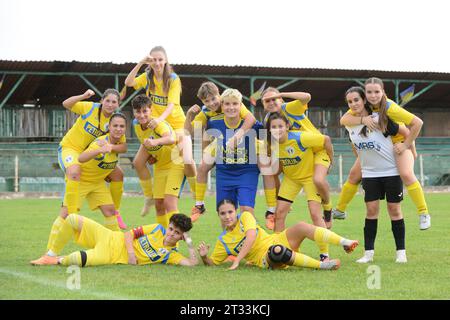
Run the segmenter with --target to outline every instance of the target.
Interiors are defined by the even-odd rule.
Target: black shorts
[[[362,186],[365,192],[364,200],[367,202],[378,200],[382,200],[386,197],[387,202],[392,203],[400,203],[403,199],[403,184],[400,176],[391,176],[387,177],[365,178],[362,179]]]

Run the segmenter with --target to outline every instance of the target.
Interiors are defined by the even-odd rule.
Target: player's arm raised
[[[215,265],[212,260],[208,257],[208,253],[210,246],[204,242],[200,242],[198,247],[197,249],[200,256],[204,265],[209,266],[215,266]]]
[[[136,84],[135,77],[136,79],[137,74],[143,65],[152,63],[154,58],[149,55],[146,55],[130,72],[125,80],[125,85],[129,87],[134,87]]]
[[[89,89],[87,91],[80,95],[70,97],[63,101],[63,105],[67,110],[71,110],[74,105],[78,102],[88,99],[96,94],[95,93],[93,90]]]
[[[179,265],[186,266],[194,266],[198,265],[199,261],[194,248],[192,240],[188,232],[183,233],[183,239],[184,239],[188,247],[189,254],[189,258],[181,260]]]

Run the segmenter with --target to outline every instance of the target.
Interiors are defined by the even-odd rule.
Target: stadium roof
[[[312,105],[324,107],[343,107],[343,95],[346,89],[351,86],[360,84],[366,78],[375,76],[385,80],[386,91],[391,98],[395,99],[400,92],[414,83],[416,93],[424,90],[422,94],[408,104],[411,108],[450,107],[450,73],[424,72],[407,72],[364,70],[321,69],[311,68],[285,68],[183,64],[175,64],[174,68],[176,73],[181,76],[183,93],[181,101],[183,106],[188,106],[200,102],[196,97],[197,89],[203,81],[212,80],[222,87],[227,86],[239,89],[247,98],[265,82],[271,86],[284,86],[282,90],[287,91],[306,91],[312,94]],[[0,103],[8,97],[7,104],[22,104],[39,101],[40,105],[58,105],[69,96],[83,93],[91,84],[101,92],[110,87],[122,88],[124,80],[129,71],[134,67],[135,63],[118,64],[103,62],[51,61],[16,61],[0,60],[0,80],[5,79],[0,89]],[[129,97],[134,90],[130,87],[127,92]],[[21,79],[20,85],[16,83]],[[16,85],[16,90],[11,93]]]

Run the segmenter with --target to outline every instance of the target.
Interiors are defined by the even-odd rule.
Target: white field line
[[[80,295],[80,298],[83,299],[83,296],[92,296],[100,299],[117,300],[125,300],[134,299],[134,298],[122,296],[118,296],[110,293],[96,291],[91,289],[69,290],[66,285],[66,284],[60,281],[56,282],[56,281],[43,278],[39,278],[35,276],[25,273],[15,271],[3,268],[0,268],[0,273],[15,277],[20,279],[46,286],[50,286],[72,292],[76,295]]]

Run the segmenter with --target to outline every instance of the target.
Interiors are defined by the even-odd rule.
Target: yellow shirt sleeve
[[[167,260],[166,264],[177,265],[179,265],[181,260],[186,259],[188,259],[178,252],[174,251],[172,251],[169,256],[168,260]]]
[[[195,122],[200,122],[203,127],[205,127],[207,123],[207,117],[203,111],[200,112],[200,113],[196,115],[194,119],[191,123],[192,127],[195,127]]]
[[[147,85],[147,78],[146,71],[139,76],[135,78],[135,85],[133,86],[135,90],[137,90],[141,88],[145,88]]]
[[[289,113],[295,115],[303,115],[308,108],[307,104],[303,104],[300,100],[295,100],[286,104],[286,108],[285,110]]]
[[[74,114],[82,115],[86,114],[92,108],[94,103],[93,102],[85,101],[82,101],[75,103],[70,110],[70,111],[76,113]]]
[[[180,105],[181,87],[181,81],[179,77],[176,77],[175,79],[171,81],[169,90],[168,94],[168,98],[167,103],[172,103],[175,105]]]
[[[302,132],[300,136],[300,141],[304,147],[323,147],[325,142],[325,136],[320,134],[316,134],[308,132]]]
[[[165,133],[167,133],[172,134],[172,130],[173,131],[170,126],[166,121],[162,121],[164,122],[160,122],[156,128],[154,129],[155,133],[162,137]]]
[[[240,111],[240,118],[245,119],[245,118],[249,113],[250,115],[250,112],[247,107],[243,104],[241,104]]]
[[[240,223],[242,223],[243,231],[245,233],[249,230],[256,230],[257,226],[256,220],[250,212],[244,211],[241,216],[240,219]]]
[[[392,101],[387,110],[387,116],[392,120],[395,122],[399,123],[403,123],[407,125],[409,125],[412,121],[415,116],[415,115],[407,111],[403,108],[393,102]]]
[[[223,244],[222,244],[219,239],[216,243],[210,258],[215,265],[218,265],[224,261],[228,256],[228,254],[225,249]]]

